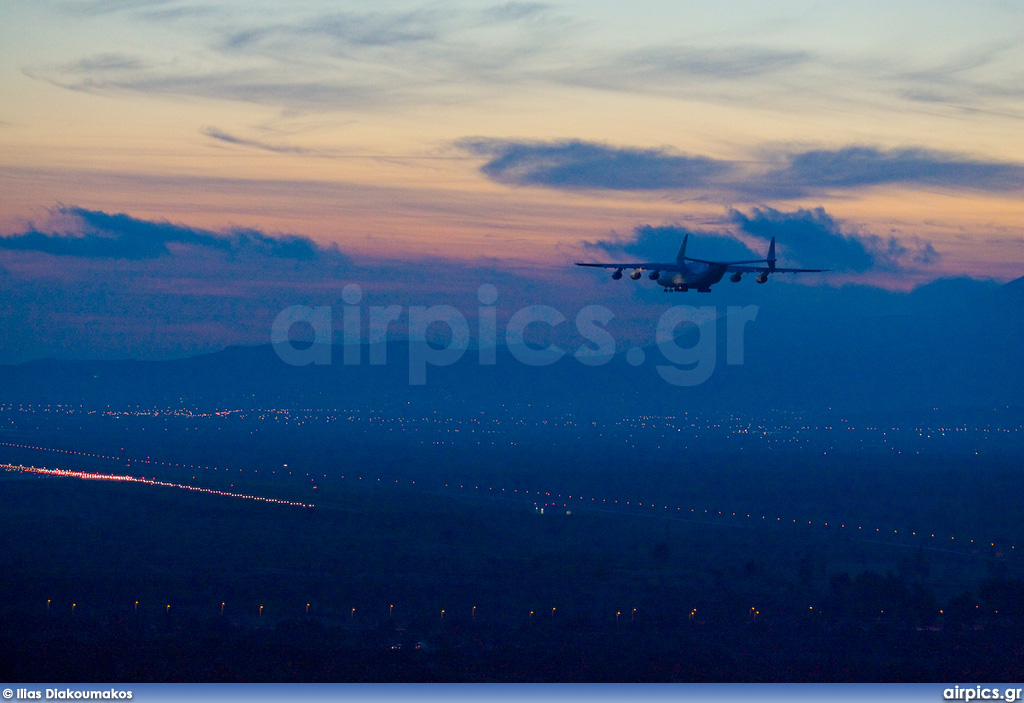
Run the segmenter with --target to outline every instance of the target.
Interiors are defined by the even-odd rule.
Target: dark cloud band
[[[546,142],[521,142],[481,139],[468,139],[458,142],[461,148],[491,158],[480,170],[492,180],[513,185],[533,185],[567,189],[650,190],[698,188],[729,173],[732,168],[729,163],[708,158],[674,154],[664,150],[623,148],[581,141]]]
[[[975,159],[947,152],[910,148],[887,150],[861,146],[853,146],[834,150],[814,150],[784,155],[787,165],[769,173],[767,179],[802,189],[823,188],[850,188],[888,184],[901,184],[954,189],[966,189],[988,191],[1011,191],[1024,189],[1024,165]]]
[[[113,214],[76,207],[61,207],[52,213],[68,225],[68,232],[42,232],[34,227],[23,233],[0,237],[0,249],[36,251],[59,256],[136,260],[151,259],[169,254],[173,245],[193,246],[235,254],[250,254],[276,258],[311,260],[325,256],[344,257],[337,249],[321,247],[308,238],[292,235],[270,236],[254,229],[236,229],[220,233],[163,222],[146,221],[123,214]]]
[[[460,148],[487,158],[480,171],[490,179],[505,184],[575,190],[649,191],[654,190],[699,190],[712,193],[727,201],[751,201],[824,195],[832,192],[881,185],[1008,193],[1024,190],[1024,165],[973,158],[954,153],[910,148],[887,150],[861,146],[827,150],[812,150],[773,154],[765,163],[742,169],[732,163],[703,156],[681,155],[662,149],[642,149],[579,141],[540,142],[487,139],[463,139],[456,143]]]

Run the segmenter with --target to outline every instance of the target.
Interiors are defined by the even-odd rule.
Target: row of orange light
[[[0,442],[0,446],[60,453],[72,456],[88,457],[121,462],[140,464],[148,464],[152,466],[160,466],[200,470],[210,470],[219,471],[220,467],[185,464],[155,460],[150,457],[143,459],[136,459],[120,456],[113,456],[72,450],[4,442]],[[223,468],[226,473],[231,469]],[[258,473],[258,469],[253,469],[254,473]],[[238,469],[240,473],[244,469]],[[277,472],[273,469],[272,474]]]
[[[512,489],[511,493],[517,494],[521,493],[525,495],[542,496],[548,499],[563,499],[562,494],[554,494],[544,491],[534,491],[526,490]],[[709,509],[705,509],[699,513],[697,508],[689,508],[689,513],[695,515],[715,515],[724,516],[743,517],[743,514],[733,512],[729,513],[725,511],[714,511]],[[634,501],[621,501],[613,499],[601,499],[600,503],[606,505],[633,505]],[[459,484],[458,489],[474,490],[481,490],[480,485],[474,485],[467,489],[466,484]],[[486,490],[493,492],[506,493],[510,492],[503,488],[488,487]],[[582,496],[578,496],[567,495],[567,499],[585,501],[586,499]],[[677,506],[675,509],[676,513],[685,513],[686,509]],[[848,528],[845,523],[840,523],[839,529],[853,529],[852,525]],[[647,507],[654,509],[659,508],[655,503],[646,503]],[[824,522],[820,524],[827,528],[831,526],[835,527],[834,523]],[[917,531],[909,530],[905,530],[904,535],[908,532],[913,536],[918,536]],[[965,541],[970,544],[982,544],[981,542],[977,542],[973,539],[969,539]],[[571,504],[563,502],[560,507],[569,508],[576,503]],[[544,502],[543,506],[556,506],[557,504],[553,502]],[[590,504],[597,504],[599,499],[591,497]],[[662,510],[672,511],[671,506],[663,505]],[[445,488],[454,488],[454,484],[444,483]],[[643,502],[635,501],[636,506],[642,507],[645,505]],[[745,518],[755,518],[754,514],[746,513]],[[784,522],[781,517],[776,517],[775,522],[780,523]],[[936,538],[936,533],[930,533],[928,538]],[[380,478],[376,478],[377,483],[386,483]],[[798,519],[792,519],[791,524],[798,524]],[[857,531],[864,531],[863,526],[857,526]],[[585,502],[582,506],[584,508],[592,507]],[[876,533],[881,534],[881,528],[875,528]],[[956,536],[950,536],[950,541],[956,541]],[[899,534],[899,530],[893,529],[892,534]],[[768,519],[766,515],[762,515],[761,519],[767,521]],[[814,521],[808,520],[807,525],[813,525]],[[360,476],[356,480],[362,481],[364,477]],[[1015,551],[1015,545],[1011,545],[1010,549]],[[995,547],[994,542],[990,542],[990,547]],[[411,485],[415,485],[417,481],[410,481]],[[402,483],[396,479],[395,484]],[[539,505],[535,501],[534,506]],[[344,475],[339,478],[345,479]],[[926,536],[923,532],[921,536]],[[1001,556],[1001,552],[996,555]],[[788,519],[786,523],[790,522]]]
[[[101,455],[99,454],[52,448],[5,442],[0,442],[0,446],[54,452],[62,453],[72,455],[85,456],[103,459],[116,460],[120,460],[120,457]]]
[[[162,466],[209,470],[211,468],[217,471],[217,467],[202,466],[181,464],[169,462],[153,461],[148,457],[145,459],[133,459],[117,456],[111,456],[93,453],[47,447],[20,444],[4,442],[0,442],[0,446],[51,452],[61,453],[69,455],[117,461],[125,461],[131,463],[145,463],[153,465],[162,465]]]
[[[470,611],[471,619],[476,620],[478,606],[473,605]],[[358,609],[354,607],[347,611],[350,619],[354,619]],[[224,616],[227,603],[222,601],[219,606],[219,613]],[[262,617],[265,606],[260,604],[256,612],[258,617]],[[46,604],[47,613],[51,611],[53,603],[51,599],[47,599]],[[388,609],[388,617],[393,617],[395,605],[391,604]],[[309,616],[312,603],[305,603],[305,614]],[[132,609],[137,612],[141,601],[135,600]],[[556,615],[557,607],[551,607],[549,612],[552,618]],[[635,619],[637,608],[633,608],[630,614],[631,621]],[[449,611],[445,609],[440,609],[440,616],[442,620]],[[693,608],[688,614],[691,620],[696,613],[697,609]],[[528,610],[528,617],[532,619],[537,612],[533,610]],[[166,604],[163,609],[168,614],[171,610],[171,604]],[[74,613],[78,603],[71,603],[71,612]],[[622,614],[622,611],[615,611],[616,622]]]
[[[85,479],[105,480],[138,483],[156,486],[168,487],[208,494],[299,507],[311,508],[315,505],[299,502],[224,491],[183,484],[167,482],[123,475],[94,473],[59,469],[50,469],[34,467],[24,467],[7,464],[0,464],[0,468],[22,472]]]
[[[100,411],[104,415],[134,415],[149,416],[170,415],[197,418],[225,417],[234,414],[247,415],[284,415],[288,419],[297,419],[303,415],[308,416],[301,419],[319,420],[327,413],[328,421],[337,419],[358,420],[367,419],[401,423],[408,422],[425,422],[480,423],[480,418],[459,419],[448,417],[434,419],[427,417],[377,417],[375,411],[354,409],[263,409],[255,408],[202,412],[185,409],[141,409],[140,405],[138,410],[114,410]],[[673,416],[639,416],[608,423],[602,426],[656,428],[660,422],[668,429],[711,427],[720,429],[726,426],[734,432],[767,431],[770,426],[749,418],[734,416],[718,421],[705,417],[702,423],[675,424],[676,419],[688,420],[689,413],[684,413],[684,418]],[[980,427],[965,426],[914,427],[910,428],[888,427],[888,431],[897,432],[934,433],[971,431],[1013,433],[1020,432],[1022,428]],[[879,427],[871,426],[857,427],[849,424],[849,419],[841,418],[842,428],[831,425],[779,425],[771,428],[782,431],[859,430],[887,433]],[[25,412],[50,411],[52,406],[65,412],[86,412],[93,415],[98,411],[71,410],[73,406],[82,409],[82,405],[32,405],[0,404],[0,411],[17,409]],[[573,418],[557,418],[531,423],[535,425],[578,426]],[[502,423],[529,424],[524,418],[488,418],[489,423]],[[597,427],[598,422],[584,423]],[[359,415],[363,412],[368,413],[365,418]],[[694,418],[700,419],[701,415],[695,413]]]
[[[743,515],[735,512],[730,513],[726,511],[705,509],[701,512],[696,508],[689,508],[689,513],[696,515],[715,515],[724,516],[743,517]],[[601,499],[599,504],[610,505],[633,505],[635,501],[621,501],[613,499]],[[557,498],[565,500],[561,494],[553,494],[549,492],[533,491],[532,495],[537,496],[542,496],[551,499]],[[572,500],[587,501],[583,496],[566,495],[566,499]],[[488,486],[487,491],[507,492],[505,488],[496,489]],[[678,506],[674,508],[676,513],[685,513],[686,509]],[[659,506],[653,503],[646,503],[647,507],[657,510]],[[909,530],[905,530],[904,535],[908,532],[913,536],[918,536],[917,531]],[[982,544],[972,539],[962,540],[970,544]],[[592,497],[589,500],[591,504],[597,504],[599,499]],[[667,511],[671,511],[672,507],[664,504],[661,509]],[[469,490],[481,490],[480,485],[474,485]],[[775,522],[789,522],[780,517],[776,517]],[[645,503],[637,501],[634,504],[639,507],[644,507]],[[571,504],[563,502],[561,507],[569,507],[576,504]],[[466,484],[459,484],[458,489],[467,489]],[[847,529],[846,523],[840,523],[840,529]],[[757,518],[752,514],[748,513],[744,515],[748,518]],[[823,522],[822,525],[827,528],[830,526],[830,522]],[[530,495],[531,491],[523,489],[522,493]],[[864,531],[863,526],[857,526],[857,531]],[[519,489],[512,489],[512,493],[520,493]],[[581,507],[591,507],[585,501]],[[792,519],[792,524],[798,524],[798,519]],[[875,528],[875,532],[881,534],[881,528]],[[936,538],[936,533],[930,533],[930,538]],[[956,541],[956,536],[950,536],[950,541]],[[892,534],[899,534],[899,530],[893,529]],[[761,519],[767,521],[768,519],[766,515],[762,515]],[[813,525],[814,521],[808,520],[807,525]],[[455,487],[446,482],[445,487]],[[990,542],[991,547],[995,546],[994,542]],[[1015,545],[1011,545],[1010,548],[1015,550]],[[831,527],[835,527],[834,523],[831,523]],[[848,529],[853,529],[851,525]],[[924,532],[921,536],[925,536]]]
[[[615,621],[618,625],[623,615],[628,615],[630,623],[635,622],[638,611],[636,607],[629,611],[617,610],[614,615]],[[698,618],[698,608],[691,608],[687,613],[687,619],[703,624],[704,620]],[[762,613],[754,606],[750,606],[748,613],[751,620],[755,622]],[[471,606],[470,615],[472,620],[476,620],[478,606]],[[354,620],[358,608],[352,608],[347,611],[350,620]],[[262,619],[265,606],[260,604],[255,614]],[[556,617],[557,607],[551,607],[549,611],[545,610],[541,612],[549,613],[552,618]],[[221,602],[219,606],[219,614],[225,616],[226,602]],[[536,610],[528,610],[527,617],[532,621],[537,614]],[[47,614],[52,611],[52,600],[47,598],[46,605]],[[440,609],[440,619],[444,620],[449,613],[446,609]],[[391,604],[388,610],[388,618],[393,617],[395,605]],[[305,603],[305,615],[309,616],[312,603]],[[172,608],[171,604],[166,604],[163,608],[164,612],[169,614]],[[72,602],[70,612],[74,615],[78,604]],[[139,608],[140,602],[134,600],[133,609],[136,613]],[[808,606],[808,612],[815,612],[814,606]],[[938,609],[938,615],[944,615],[944,609]],[[885,610],[881,609],[878,615],[884,615]],[[980,605],[975,605],[975,609],[980,611]],[[994,614],[999,615],[999,610],[993,610]],[[823,612],[820,608],[818,614]]]

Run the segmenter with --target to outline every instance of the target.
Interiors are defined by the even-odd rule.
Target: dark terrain
[[[154,486],[8,472],[0,476],[0,640],[0,679],[31,681],[905,681],[1014,679],[1021,666],[1024,589],[1019,504],[1020,415],[1009,409],[885,418],[884,430],[851,417],[697,415],[589,420],[548,408],[496,404],[440,410],[411,398],[401,410],[238,410],[225,415],[198,409],[4,406],[0,418],[4,462],[132,476],[316,504],[304,509]]]

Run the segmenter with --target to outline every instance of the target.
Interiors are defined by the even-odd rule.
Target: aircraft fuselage
[[[709,289],[711,285],[720,281],[726,271],[726,265],[699,263],[687,263],[682,271],[662,272],[656,282],[667,289],[672,290],[684,290],[692,288],[703,291]]]

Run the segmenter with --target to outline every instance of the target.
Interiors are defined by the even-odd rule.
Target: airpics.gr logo
[[[346,365],[362,364],[364,337],[367,343],[369,365],[386,365],[388,335],[408,339],[409,385],[426,385],[427,368],[447,366],[459,361],[470,347],[471,325],[462,311],[450,305],[416,306],[362,306],[363,292],[357,284],[348,284],[342,291],[342,362]],[[654,366],[662,379],[675,386],[696,386],[708,380],[715,370],[718,346],[717,307],[679,305],[668,308],[658,319],[655,338],[657,348],[668,363]],[[333,364],[333,307],[294,305],[279,312],[271,328],[271,343],[281,361],[293,366]],[[540,323],[554,328],[569,321],[559,310],[547,305],[529,305],[515,311],[504,326],[504,342],[514,359],[527,366],[548,366],[571,353],[552,343],[540,349],[524,341],[528,326]],[[575,330],[584,341],[570,355],[583,365],[598,366],[608,363],[615,356],[616,340],[606,327],[615,314],[603,305],[588,305],[579,310],[574,317]],[[477,361],[482,367],[497,364],[497,287],[486,283],[477,290],[478,308],[475,322]],[[756,320],[759,306],[729,306],[726,311],[726,364],[743,365],[745,324]],[[693,325],[698,331],[696,343],[690,346],[681,345],[676,335],[683,325]],[[626,362],[635,367],[646,363],[646,350],[635,346],[626,352]],[[292,336],[294,325],[308,325],[312,330],[312,342],[298,343]],[[444,346],[428,342],[427,331],[440,325],[448,329]],[[395,328],[405,322],[406,330]]]
[[[997,687],[984,687],[979,685],[974,687],[962,687],[958,685],[953,687],[944,689],[943,694],[943,701],[1001,701],[1012,702],[1021,700],[1022,688],[1018,687],[1009,687],[1005,688]]]

